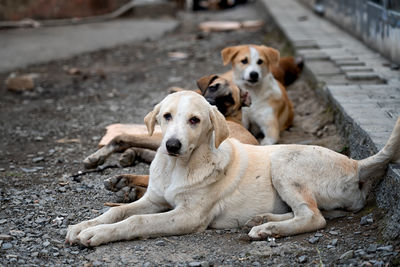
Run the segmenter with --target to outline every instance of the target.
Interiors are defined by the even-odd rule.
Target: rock
[[[379,247],[378,246],[377,251],[383,251],[392,252],[393,250],[393,246],[391,245],[387,245],[389,246],[385,246]]]
[[[5,219],[1,219],[0,221],[0,225],[5,223],[9,220]]]
[[[16,92],[20,92],[29,90],[33,90],[35,85],[34,84],[34,78],[38,75],[30,74],[26,75],[16,76],[16,74],[12,74],[6,79],[5,84],[8,90]]]
[[[44,157],[36,157],[32,159],[32,162],[35,163],[39,162],[44,161]]]
[[[377,244],[369,244],[371,245],[367,248],[367,252],[370,253],[375,253],[377,250]]]
[[[336,246],[338,242],[338,239],[332,239],[331,244],[332,246]]]
[[[338,235],[338,231],[329,231],[329,234],[334,235]]]
[[[60,187],[59,186],[58,191],[63,193],[67,191],[65,187]]]
[[[4,243],[3,243],[1,247],[3,250],[11,249],[13,247],[12,243],[8,242]]]
[[[313,236],[318,237],[323,237],[323,234],[321,233],[317,233]]]
[[[18,230],[10,230],[10,235],[18,237],[24,237],[26,235],[25,232]]]
[[[161,240],[159,240],[155,242],[155,245],[160,246],[165,246],[166,245],[165,241]]]
[[[201,262],[195,261],[194,262],[190,262],[188,265],[188,266],[193,267],[200,267],[201,266]]]
[[[354,257],[354,251],[352,250],[350,250],[344,253],[340,256],[340,259],[350,259]]]
[[[308,241],[310,242],[308,243],[314,244],[318,242],[319,241],[319,237],[311,237]]]
[[[49,241],[45,241],[43,244],[44,247],[46,247],[50,245],[50,242]]]
[[[371,213],[367,215],[362,217],[360,221],[361,226],[362,225],[365,225],[373,223],[373,214]]]
[[[362,249],[359,249],[355,251],[355,254],[360,257],[364,258],[365,257],[367,253]]]
[[[40,170],[45,169],[42,167],[37,167],[29,168],[25,168],[21,167],[21,170],[27,173],[32,173],[37,171]]]
[[[303,255],[299,257],[298,260],[299,263],[306,263],[308,259],[306,255]]]

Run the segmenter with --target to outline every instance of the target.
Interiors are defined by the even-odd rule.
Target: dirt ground
[[[197,30],[197,23],[212,18],[254,19],[259,17],[252,5],[217,13],[180,14],[181,27],[158,40],[135,43],[97,52],[80,55],[69,59],[32,66],[14,71],[21,73],[35,73],[39,75],[34,91],[18,94],[7,91],[3,82],[10,73],[1,73],[0,108],[0,265],[33,265],[113,266],[120,265],[173,266],[290,265],[350,265],[379,266],[399,264],[399,242],[384,241],[380,237],[377,219],[381,216],[379,210],[372,205],[357,214],[329,221],[325,229],[317,232],[273,240],[251,242],[247,237],[247,229],[210,230],[190,235],[112,243],[94,249],[65,245],[64,240],[67,226],[97,216],[107,210],[102,203],[115,200],[114,194],[104,189],[103,180],[121,173],[148,173],[148,165],[140,163],[134,167],[113,169],[87,174],[74,179],[70,176],[83,170],[82,160],[93,152],[107,125],[113,123],[142,123],[144,117],[166,94],[168,88],[172,86],[195,88],[195,80],[203,75],[224,72],[220,52],[225,46],[249,43],[265,44],[279,49],[284,56],[292,53],[290,46],[270,23],[260,30],[204,34]],[[329,105],[317,96],[304,74],[297,82],[287,89],[296,111],[294,126],[283,133],[281,143],[319,144],[341,152],[347,148],[336,129]],[[170,52],[184,52],[187,58],[174,58],[169,56]],[[67,73],[70,68],[77,68],[81,71],[76,74]],[[115,156],[109,162],[117,161]],[[367,218],[367,223],[359,223]]]

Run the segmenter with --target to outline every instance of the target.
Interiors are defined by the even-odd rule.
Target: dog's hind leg
[[[326,222],[319,209],[318,209],[316,200],[308,189],[300,185],[296,184],[294,185],[289,182],[284,182],[280,181],[274,182],[274,185],[283,201],[284,201],[292,208],[294,216],[290,219],[274,222],[274,221],[253,227],[249,233],[249,237],[256,239],[263,238],[269,236],[285,236],[318,230],[326,226]]]
[[[117,192],[118,202],[131,202],[135,201],[143,196],[147,189],[149,179],[149,175],[140,175],[125,174],[121,175],[109,178],[104,181],[104,185],[106,189],[115,192]]]
[[[151,136],[143,135],[127,135],[123,134],[115,137],[110,142],[110,143],[100,149],[88,157],[83,161],[86,169],[94,168],[104,163],[105,161],[112,153],[125,151],[127,149],[131,147],[136,147],[149,149],[153,150],[157,150],[160,145],[161,137],[155,135]]]
[[[246,222],[245,225],[247,227],[253,227],[257,225],[261,225],[261,224],[273,221],[282,221],[290,219],[294,217],[294,216],[293,212],[288,212],[290,213],[280,214],[266,213],[258,215],[251,219]]]
[[[137,161],[142,162],[150,164],[154,158],[156,153],[157,152],[149,149],[133,147],[129,148],[123,152],[119,159],[119,164],[123,167],[133,166],[136,160]]]

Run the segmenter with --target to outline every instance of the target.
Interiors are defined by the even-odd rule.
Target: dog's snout
[[[250,80],[256,82],[258,79],[259,75],[256,71],[252,71],[251,73],[250,71]]]
[[[174,154],[178,154],[178,153],[182,146],[181,142],[177,139],[175,138],[171,138],[166,142],[166,146],[168,153]]]

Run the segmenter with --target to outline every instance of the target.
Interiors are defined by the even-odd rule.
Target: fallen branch
[[[117,164],[113,164],[109,165],[105,165],[99,166],[95,169],[88,170],[82,171],[78,171],[78,173],[70,176],[71,177],[68,177],[73,179],[73,181],[80,182],[80,178],[79,180],[78,177],[85,175],[89,173],[100,172],[102,172],[107,169],[112,168],[117,168],[121,167]]]

